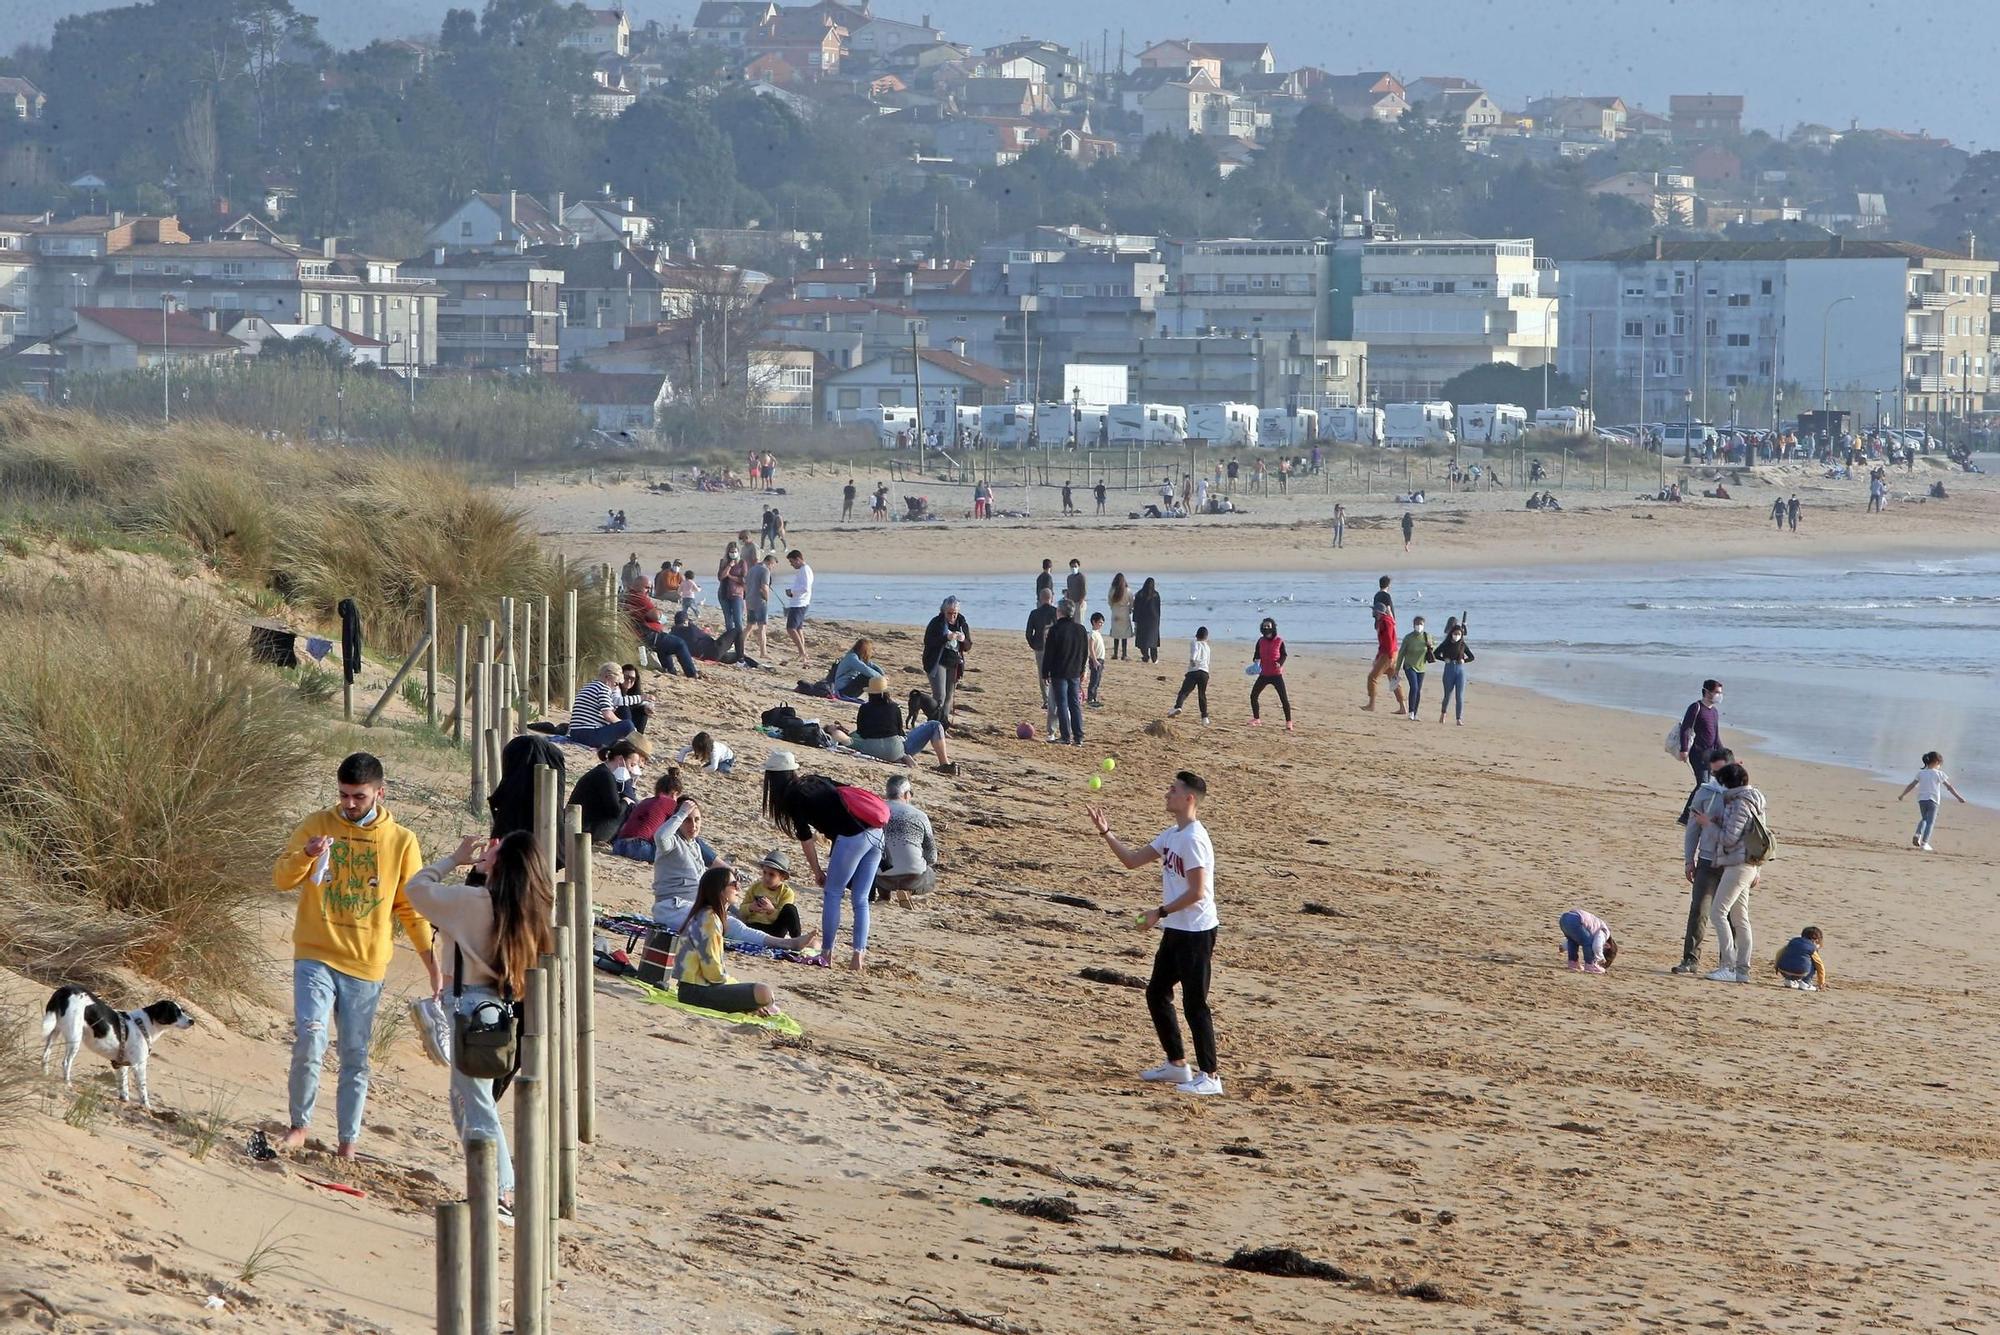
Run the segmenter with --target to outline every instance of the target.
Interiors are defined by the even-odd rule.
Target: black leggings
[[[1253,719],[1259,718],[1259,696],[1268,687],[1274,688],[1282,706],[1285,720],[1289,723],[1292,719],[1292,712],[1284,679],[1281,674],[1260,674],[1250,690],[1250,703]]]
[[[795,937],[801,934],[801,920],[796,904],[787,904],[778,910],[773,920],[767,924],[747,924],[769,935],[783,937]]]
[[[1173,1007],[1173,991],[1177,984],[1182,992],[1182,1006],[1194,1044],[1197,1066],[1205,1073],[1217,1072],[1217,1055],[1210,1009],[1207,998],[1216,929],[1194,932],[1165,927],[1157,950],[1152,976],[1146,991],[1147,1004],[1164,1054],[1170,1062],[1181,1063],[1186,1055]]]
[[[1189,670],[1185,675],[1175,701],[1174,708],[1179,711],[1191,692],[1197,695],[1201,716],[1206,719],[1209,713],[1207,697],[1207,687],[1209,683],[1209,673],[1204,670]]]
[[[620,718],[632,723],[635,733],[644,734],[651,716],[651,706],[643,704],[619,705],[615,711]]]

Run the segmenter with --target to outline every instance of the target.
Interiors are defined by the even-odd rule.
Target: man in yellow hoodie
[[[329,1021],[337,1025],[340,1069],[337,1099],[338,1154],[352,1158],[362,1125],[369,1077],[369,1054],[374,1018],[393,951],[392,917],[400,922],[424,964],[434,995],[442,992],[443,979],[433,951],[431,927],[405,897],[404,886],[423,866],[416,835],[397,824],[381,802],[387,786],[380,760],[359,751],[343,760],[337,772],[338,802],[332,809],[313,813],[293,833],[273,872],[277,889],[299,892],[293,939],[295,1032],[289,1086],[289,1129],[280,1143],[292,1149],[303,1145],[316,1101]]]

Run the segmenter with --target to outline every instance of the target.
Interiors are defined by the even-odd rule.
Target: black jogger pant
[[[1292,712],[1283,675],[1271,674],[1260,674],[1251,688],[1250,701],[1253,719],[1261,717],[1259,709],[1259,697],[1267,687],[1275,688],[1282,707],[1285,720],[1291,722]]]
[[[1708,919],[1711,901],[1719,885],[1722,869],[1704,859],[1697,861],[1691,888],[1689,911],[1685,930],[1682,963],[1689,966],[1695,965],[1698,961]]]
[[[1207,998],[1216,928],[1197,933],[1164,927],[1146,994],[1148,1006],[1164,1055],[1174,1064],[1185,1060],[1185,1051],[1173,1007],[1173,991],[1177,984],[1181,988],[1183,1009],[1193,1041],[1197,1068],[1212,1075],[1218,1068],[1212,1020]]]
[[[1205,720],[1209,715],[1207,696],[1207,687],[1209,683],[1209,672],[1202,670],[1189,670],[1185,675],[1176,697],[1174,708],[1180,710],[1191,693],[1196,694],[1201,715]]]

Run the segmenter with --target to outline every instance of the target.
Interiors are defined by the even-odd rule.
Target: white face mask
[[[616,766],[611,771],[613,778],[622,784],[630,780],[632,776],[630,769],[624,766]]]

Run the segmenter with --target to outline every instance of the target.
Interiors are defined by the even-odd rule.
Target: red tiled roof
[[[79,321],[88,321],[137,345],[147,347],[162,347],[163,319],[161,312],[142,308],[97,308],[80,308],[76,313]],[[164,334],[166,347],[226,349],[243,347],[241,341],[207,327],[199,317],[183,312],[175,312],[165,315]]]
[[[919,357],[926,363],[956,374],[990,388],[1004,388],[1011,380],[1005,373],[987,364],[969,359],[944,349],[923,348],[918,350]]]

